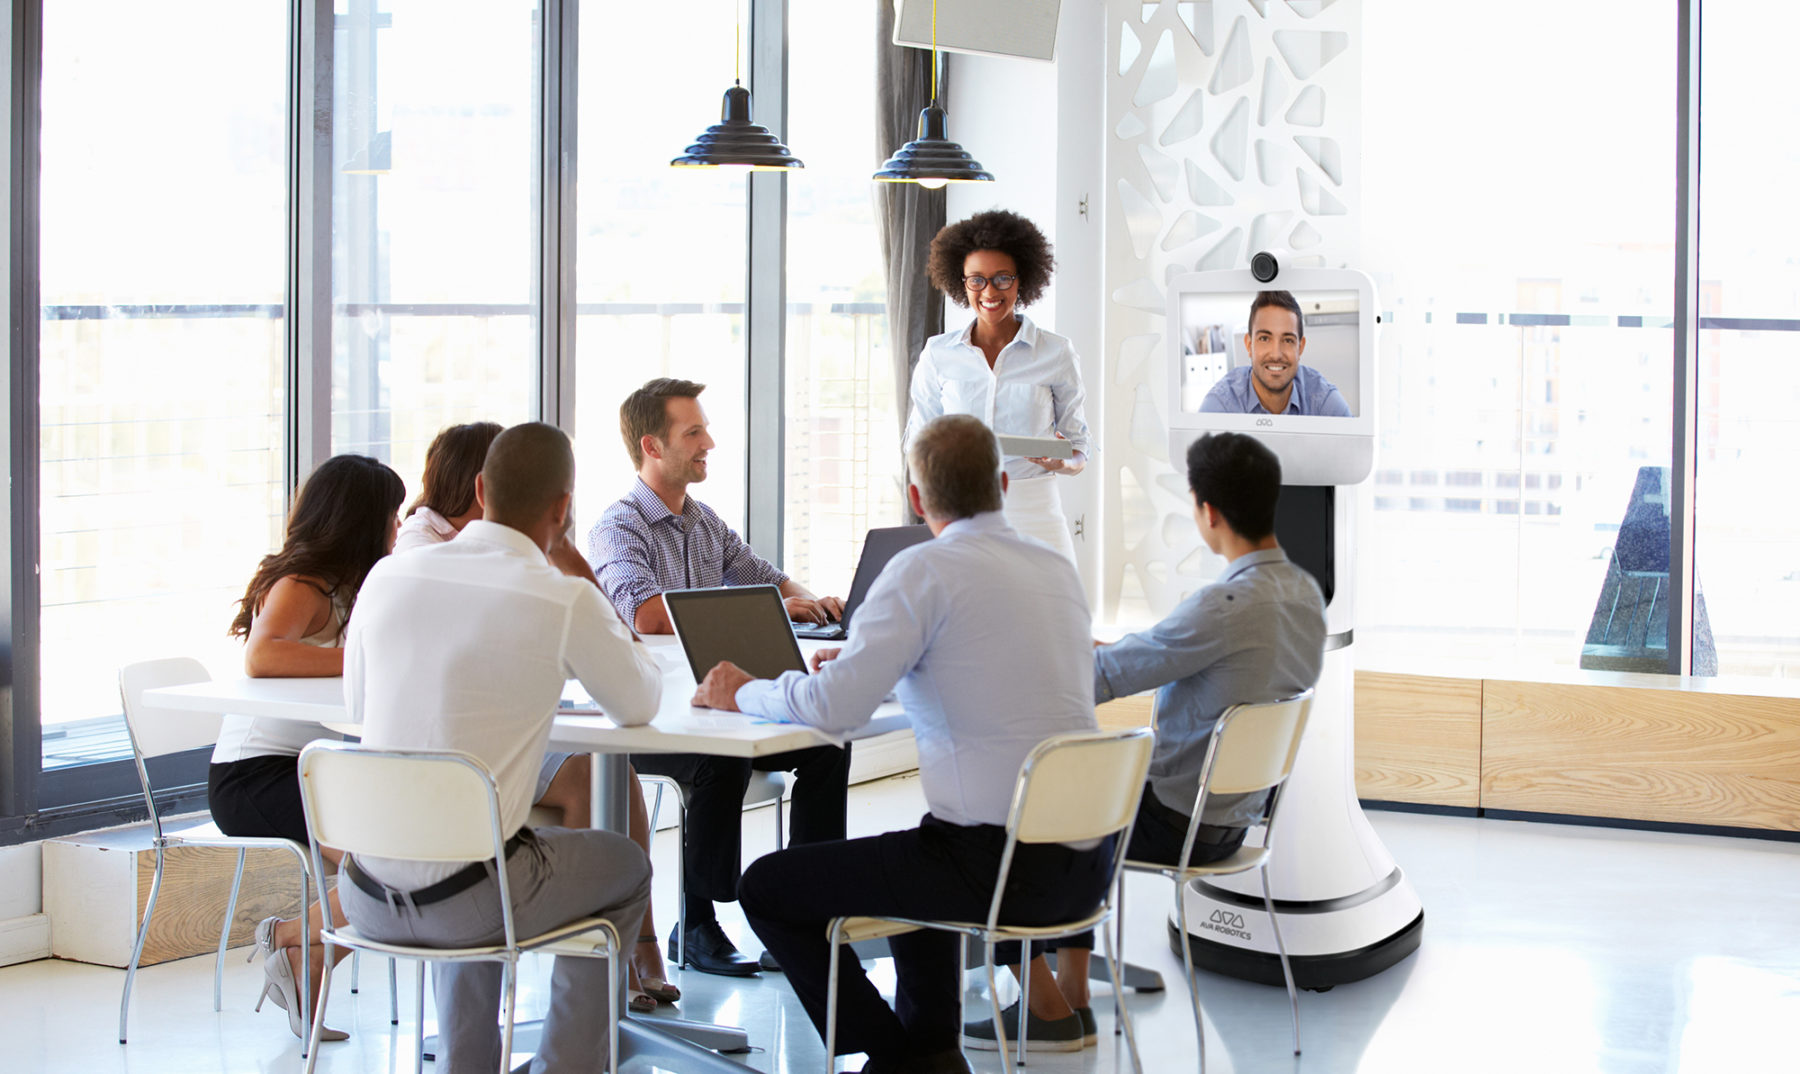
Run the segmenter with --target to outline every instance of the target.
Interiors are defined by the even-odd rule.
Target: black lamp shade
[[[976,181],[994,181],[994,176],[957,143],[948,139],[946,111],[934,104],[920,112],[919,137],[897,150],[873,176],[874,180],[892,182],[916,182],[930,186],[939,186],[949,182]]]
[[[805,167],[782,142],[766,128],[751,121],[751,96],[749,91],[735,84],[724,93],[721,122],[708,128],[678,157],[670,162],[673,167],[708,167],[735,166],[761,170],[791,170]]]

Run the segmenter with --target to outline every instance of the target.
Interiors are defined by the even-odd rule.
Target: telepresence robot
[[[1274,255],[1259,252],[1250,269],[1180,275],[1168,291],[1170,458],[1182,460],[1191,441],[1210,431],[1237,431],[1255,435],[1279,455],[1285,481],[1278,511],[1277,536],[1290,558],[1313,573],[1327,601],[1326,651],[1309,723],[1277,816],[1270,891],[1298,986],[1317,990],[1366,978],[1392,965],[1419,947],[1424,913],[1414,889],[1364,817],[1353,782],[1354,561],[1355,499],[1349,488],[1368,478],[1374,457],[1375,329],[1378,313],[1372,280],[1357,270],[1281,269]],[[1250,363],[1245,341],[1251,304],[1259,290],[1287,290],[1302,307],[1306,348],[1300,359],[1336,388],[1345,405],[1330,404],[1307,374],[1307,409],[1349,410],[1349,417],[1225,410],[1231,372]],[[1183,893],[1192,934],[1183,938],[1171,913],[1171,944],[1191,943],[1196,964],[1231,976],[1280,985],[1283,979],[1256,871],[1194,882]]]

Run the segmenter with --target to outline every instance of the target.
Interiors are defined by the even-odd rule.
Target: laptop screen
[[[777,588],[770,585],[668,591],[663,595],[679,640],[697,681],[721,661],[730,661],[757,678],[773,678],[788,670],[804,670],[805,664]]]
[[[918,524],[898,527],[872,528],[867,533],[858,567],[845,605],[844,620],[846,627],[872,585],[888,562],[902,550],[932,538],[929,526]]]

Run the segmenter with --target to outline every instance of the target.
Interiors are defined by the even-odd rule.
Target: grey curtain
[[[912,370],[928,338],[943,331],[943,302],[927,280],[926,263],[929,242],[946,222],[946,195],[944,189],[930,190],[913,183],[872,183],[886,275],[886,302],[890,352],[895,382],[899,426],[896,435],[904,434]],[[876,34],[876,120],[878,156],[871,169],[879,167],[892,152],[918,135],[918,113],[929,104],[931,91],[931,51],[892,44],[894,17],[893,0],[867,0],[877,5]],[[948,61],[940,54],[939,91],[947,94]]]

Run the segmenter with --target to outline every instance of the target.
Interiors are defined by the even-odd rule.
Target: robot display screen
[[[1179,410],[1186,413],[1281,415],[1346,418],[1361,416],[1359,293],[1353,290],[1266,291],[1188,293],[1179,297],[1180,382]]]

